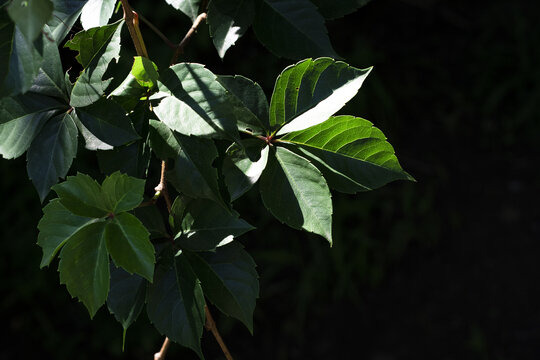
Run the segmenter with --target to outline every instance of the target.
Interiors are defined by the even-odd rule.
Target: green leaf
[[[79,17],[83,7],[87,2],[89,0],[53,0],[54,8],[53,15],[48,23],[51,31],[51,35],[57,43],[61,43]]]
[[[50,188],[58,182],[58,178],[64,178],[68,171],[77,152],[77,128],[70,114],[66,113],[55,116],[49,120],[33,141],[27,153],[27,168],[29,177],[32,181],[37,190],[42,202],[50,191]]]
[[[332,244],[331,224],[332,216],[332,205],[330,192],[327,184],[319,170],[307,160],[282,147],[277,147],[270,154],[267,166],[260,179],[260,191],[264,205],[277,219],[292,227],[297,229],[301,228],[324,237]]]
[[[181,63],[173,66],[163,72],[158,83],[159,93],[154,94],[151,99],[160,101],[152,108],[159,119],[172,129],[184,135],[190,135],[236,139],[238,138],[236,119],[237,107],[233,104],[230,96],[213,73],[200,64],[188,63]]]
[[[159,77],[157,65],[147,58],[146,57],[136,56],[134,59],[134,63],[131,70],[131,75],[133,75],[139,84],[143,87],[150,89],[157,86],[157,82]]]
[[[158,156],[166,155],[165,160],[170,154],[174,156],[175,163],[174,168],[167,173],[167,178],[179,192],[191,197],[198,197],[210,199],[224,205],[219,188],[217,170],[212,165],[218,155],[217,150],[213,142],[209,140],[180,134],[170,130],[166,125],[158,121],[150,120],[150,137],[153,149],[157,151]]]
[[[87,106],[99,100],[112,80],[112,79],[102,80],[103,77],[111,61],[114,59],[118,60],[120,49],[120,34],[123,23],[123,19],[112,24],[80,32],[75,35],[72,40],[68,41],[65,46],[80,53],[76,58],[84,69],[74,85],[71,95],[70,105],[74,107],[82,107]]]
[[[15,158],[23,154],[30,146],[32,142],[47,120],[56,114],[64,105],[51,98],[33,94],[27,94],[23,96],[0,98],[0,155],[7,159]]]
[[[100,218],[105,216],[109,213],[108,209],[108,205],[104,196],[100,185],[93,179],[89,176],[84,174],[79,173],[75,176],[69,176],[66,181],[56,185],[51,188],[58,194],[61,204],[73,213],[80,216]]]
[[[72,236],[62,249],[60,253],[59,271],[60,275],[60,283],[65,284],[69,292],[72,296],[80,299],[88,309],[91,317],[93,317],[99,308],[105,303],[109,289],[109,259],[106,246],[105,235],[106,224],[103,222],[97,222],[85,226]]]
[[[10,17],[20,30],[29,43],[32,43],[40,34],[43,27],[47,22],[51,16],[53,11],[53,5],[50,0],[12,0],[9,6],[7,7],[7,11]]]
[[[367,4],[371,0],[342,0],[338,2],[331,0],[311,0],[319,9],[320,13],[327,19],[333,19],[338,18],[353,12],[359,8]]]
[[[110,96],[127,111],[131,111],[135,108],[142,98],[147,96],[147,89],[141,86],[136,78],[130,73],[124,80],[116,89],[111,92]]]
[[[227,154],[223,163],[223,171],[227,187],[232,201],[236,200],[249,190],[259,179],[267,163],[269,151],[269,146],[258,140],[253,139],[252,141],[247,140],[243,142],[244,147],[242,149],[239,145],[234,144],[227,150]]]
[[[8,73],[9,69],[10,61],[10,57],[6,54],[11,54],[13,41],[13,37],[15,29],[14,23],[12,22],[7,13],[2,9],[0,12],[0,54],[4,54],[0,58],[0,96],[2,93],[2,85]]]
[[[124,212],[113,217],[107,225],[106,234],[106,238],[107,248],[116,265],[120,266],[130,273],[135,273],[142,276],[151,282],[153,278],[155,260],[154,253],[154,248],[149,239],[149,233],[141,222],[133,215]]]
[[[107,144],[100,140],[91,133],[82,123],[78,117],[76,111],[72,111],[72,116],[81,134],[85,141],[85,148],[92,151],[99,150],[112,150],[114,146]],[[115,169],[115,171],[117,170],[119,169]]]
[[[137,319],[143,308],[145,301],[147,282],[141,277],[137,275],[128,273],[122,269],[111,265],[110,270],[110,290],[107,299],[107,305],[110,312],[122,326],[126,330]]]
[[[337,57],[330,42],[324,22],[324,18],[319,14],[316,7],[308,0],[260,0],[253,26],[256,35],[260,42],[276,55],[294,59],[298,59],[313,56],[324,56]]]
[[[182,12],[186,15],[191,18],[192,22],[194,22],[198,15],[201,2],[201,0],[165,0],[169,5]]]
[[[369,121],[351,116],[337,116],[308,129],[287,134],[281,140],[297,145],[302,156],[309,158],[321,169],[330,186],[335,189],[343,192],[350,193],[375,189],[395,180],[415,180],[402,169],[395,155],[393,147],[387,142],[384,134]]]
[[[315,60],[309,59],[300,62],[285,69],[277,79],[270,105],[270,123],[272,127],[278,129],[277,135],[284,134],[288,132],[302,130],[320,123],[326,120],[345,105],[351,98],[355,96],[372,68],[358,69],[350,66],[343,62],[327,58],[320,58]]]
[[[210,35],[217,50],[220,57],[223,58],[227,50],[235,44],[236,40],[243,36],[246,31],[253,21],[255,14],[255,4],[253,0],[240,0],[236,1],[226,0],[212,0],[208,6],[208,16],[207,20],[210,27]]]
[[[150,320],[159,332],[174,341],[195,351],[201,359],[203,358],[200,341],[205,320],[204,303],[204,296],[199,282],[182,254],[173,259],[157,265],[153,284],[148,286],[146,303],[147,313]]]
[[[241,244],[235,242],[217,249],[214,253],[208,252],[196,254],[186,252],[186,256],[190,262],[197,276],[200,280],[205,296],[221,311],[242,321],[253,334],[253,313],[259,293],[258,275],[255,269],[256,265],[252,258],[243,248]]]
[[[54,257],[64,244],[80,230],[90,224],[100,221],[99,219],[88,217],[83,217],[75,215],[62,205],[59,199],[53,199],[43,210],[44,214],[38,225],[39,232],[37,244],[43,249],[43,255],[40,267],[42,268],[50,264]]]
[[[53,41],[48,40],[44,41],[43,58],[46,59],[42,63],[36,78],[33,81],[30,91],[32,92],[59,98],[65,103],[69,103],[69,94],[66,87],[64,74],[60,57],[57,43]],[[49,27],[45,24],[44,31],[49,31]]]
[[[109,211],[116,214],[134,209],[143,201],[143,197],[145,182],[146,180],[134,178],[119,172],[115,172],[106,178],[103,182],[101,188]]]
[[[107,24],[113,13],[115,8],[116,0],[89,0],[82,9],[80,21],[84,30],[89,30],[87,29],[103,26]]]
[[[236,212],[231,213],[215,203],[202,199],[195,199],[190,202],[185,211],[183,220],[181,226],[181,232],[178,237],[178,243],[182,249],[193,251],[209,251],[230,242],[235,238],[255,228],[239,217]]]
[[[184,195],[181,195],[176,197],[171,207],[171,210],[169,214],[169,224],[172,230],[175,234],[179,233],[182,229],[182,222],[184,217],[184,213],[187,208],[189,204],[193,199]]]
[[[133,177],[144,178],[146,177],[151,154],[149,147],[145,141],[139,140],[130,144],[120,146],[108,151],[98,151],[97,155],[99,166],[102,172],[106,174],[110,174],[116,171],[119,171]]]
[[[237,120],[238,126],[240,130],[258,134],[262,134],[270,130],[268,119],[268,102],[262,88],[256,83],[240,75],[234,76],[218,76],[218,81],[224,86],[226,90],[236,98],[239,104],[237,105],[238,111]]]
[[[85,107],[76,109],[77,116],[84,126],[88,130],[97,138],[107,144],[114,146],[118,146],[140,138],[134,129],[129,117],[121,106],[113,101],[101,97],[97,102]]]

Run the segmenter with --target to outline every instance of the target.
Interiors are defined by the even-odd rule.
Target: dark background
[[[396,182],[376,191],[351,196],[334,193],[334,245],[331,249],[321,237],[290,230],[275,220],[263,209],[256,188],[236,207],[258,229],[240,238],[259,265],[261,292],[257,305],[253,337],[241,323],[214,312],[218,326],[236,359],[498,359],[540,359],[540,247],[538,146],[540,137],[540,6],[534,1],[375,0],[354,14],[327,23],[333,45],[349,64],[358,67],[376,66],[359,93],[341,112],[367,118],[386,133],[405,169],[418,179],[417,183]],[[41,251],[36,244],[38,221],[41,215],[39,199],[25,173],[25,158],[0,162],[0,186],[3,200],[0,221],[0,322],[9,335],[0,337],[0,358],[87,359],[151,359],[163,340],[150,324],[144,312],[127,334],[125,354],[121,352],[122,329],[103,307],[92,322],[85,308],[70,296],[59,283],[55,265],[39,271]],[[251,30],[220,61],[204,26],[191,42],[182,60],[205,63],[216,74],[241,74],[259,82],[269,97],[277,74],[293,61],[274,57],[257,42]],[[189,27],[188,19],[161,1],[132,1],[132,5],[177,42]],[[172,54],[145,26],[141,27],[152,58],[163,68]],[[223,359],[210,333],[204,333],[203,346],[207,359]],[[167,359],[196,359],[193,353],[173,344]],[[132,50],[125,31],[126,63]],[[82,161],[93,162],[93,154],[78,153]]]

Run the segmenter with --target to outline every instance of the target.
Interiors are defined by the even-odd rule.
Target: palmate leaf
[[[193,23],[197,17],[199,13],[199,9],[202,2],[202,0],[165,0],[167,3],[177,10],[182,12],[189,17]]]
[[[337,116],[311,128],[285,135],[280,140],[296,145],[298,153],[309,159],[320,168],[331,187],[342,192],[352,193],[375,189],[395,180],[415,180],[402,169],[394,153],[394,149],[387,141],[383,133],[367,120],[350,116]]]
[[[179,63],[162,72],[158,85],[159,92],[150,97],[157,102],[153,108],[157,117],[170,128],[182,134],[219,138],[238,139],[238,130],[236,122],[238,104],[233,104],[231,97],[212,72],[200,64],[188,63]]]
[[[43,201],[50,191],[51,187],[57,183],[59,178],[65,177],[77,153],[77,136],[78,132],[74,121],[69,113],[64,113],[54,117],[47,122],[33,141],[27,153],[27,169],[29,177],[32,181],[38,192],[41,201]]]
[[[53,187],[60,197],[52,201],[44,208],[44,215],[38,226],[39,230],[38,243],[43,249],[42,267],[48,265],[59,250],[61,259],[59,265],[60,279],[67,287],[71,295],[80,299],[86,305],[92,317],[107,298],[109,286],[109,254],[116,264],[130,273],[136,273],[152,282],[155,262],[154,249],[149,239],[149,233],[141,222],[134,216],[126,212],[139,205],[144,187],[144,181],[118,173],[114,173],[105,179],[102,186],[86,175],[80,174],[70,177],[64,182]]]
[[[191,136],[186,136],[170,130],[166,125],[158,121],[150,120],[150,137],[152,148],[161,159],[173,158],[175,162],[174,168],[168,172],[167,178],[179,192],[191,197],[199,197],[212,200],[226,207],[222,198],[217,180],[218,178],[217,170],[212,165],[218,154],[216,147],[212,141]]]
[[[29,147],[47,120],[67,106],[52,98],[29,93],[23,96],[11,97],[7,97],[0,99],[0,155],[7,159],[15,158],[23,154]]]
[[[205,295],[219,310],[242,321],[253,334],[253,313],[259,293],[258,275],[255,269],[256,265],[252,258],[243,248],[241,244],[235,242],[219,248],[214,252],[194,253],[185,252],[185,254],[199,279]]]
[[[326,120],[345,105],[351,98],[355,96],[371,69],[358,69],[350,66],[343,62],[327,58],[313,59],[304,60],[287,68],[281,73],[276,82],[270,105],[270,124],[272,128],[278,130],[277,135],[300,130],[316,125]]]
[[[195,199],[190,201],[183,213],[183,220],[181,224],[181,231],[177,236],[177,242],[182,249],[193,251],[206,251],[213,250],[217,247],[229,243],[235,238],[255,228],[239,217],[237,213],[232,213],[212,201],[201,199]]]
[[[257,38],[272,52],[278,56],[295,59],[304,58],[310,56],[324,56],[337,57],[330,42],[324,22],[324,18],[319,14],[316,7],[308,0],[260,0],[253,25]]]
[[[13,21],[20,30],[28,42],[28,43],[32,43],[40,34],[44,25],[45,25],[51,16],[53,11],[53,3],[49,0],[12,0],[10,4],[7,8],[7,12]]]
[[[68,41],[65,46],[80,53],[75,57],[84,68],[74,85],[71,94],[70,105],[74,107],[82,107],[87,106],[99,100],[112,80],[112,79],[103,80],[103,77],[111,61],[114,59],[118,60],[120,49],[120,34],[123,23],[123,19],[112,24],[80,32],[75,35],[72,40]]]
[[[332,206],[330,191],[326,182],[321,173],[314,165],[304,158],[280,146],[276,146],[274,151],[270,152],[267,166],[260,179],[260,192],[264,205],[277,219],[290,226],[297,229],[303,229],[323,236],[332,244],[332,232],[331,228]]]
[[[87,30],[91,28],[103,26],[107,24],[113,13],[115,8],[116,0],[89,0],[82,9],[80,20],[84,30]]]
[[[333,19],[338,18],[353,12],[359,8],[365,5],[371,1],[369,0],[340,0],[339,2],[332,0],[311,0],[318,8],[321,14],[327,19]]]
[[[210,27],[210,35],[217,50],[220,57],[223,58],[227,50],[243,35],[254,20],[255,12],[255,4],[254,0],[212,0],[208,7],[208,23]]]
[[[172,249],[164,249],[171,254],[162,256],[167,258],[157,265],[153,283],[148,286],[146,302],[147,313],[150,320],[159,332],[174,341],[195,351],[202,360],[203,358],[200,342],[205,321],[204,298],[200,283],[183,254],[172,255]]]

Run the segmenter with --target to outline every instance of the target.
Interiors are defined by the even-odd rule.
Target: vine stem
[[[139,24],[138,15],[131,7],[128,0],[119,0],[121,1],[124,13],[124,18],[135,47],[137,55],[142,56],[148,58],[148,54],[140,31]]]
[[[163,160],[161,166],[161,173],[160,180],[159,184],[153,189],[156,191],[156,196],[162,195],[165,200],[167,208],[169,213],[171,212],[172,204],[171,200],[168,193],[166,178],[166,174],[167,164],[165,160]]]
[[[184,53],[184,48],[191,38],[196,31],[201,22],[207,18],[207,16],[206,12],[202,12],[204,13],[199,14],[195,21],[194,21],[192,26],[188,31],[182,40],[176,48],[176,49],[171,60],[170,66],[176,64],[179,56]]]
[[[205,328],[209,331],[211,331],[219,345],[221,349],[227,360],[233,360],[233,359],[230,353],[219,332],[208,307],[205,303],[205,307],[206,321]]]
[[[162,346],[159,352],[154,354],[154,360],[164,360],[168,349],[171,343],[168,337],[166,337]]]

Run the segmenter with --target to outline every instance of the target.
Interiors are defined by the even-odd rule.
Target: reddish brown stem
[[[207,14],[204,12],[200,14],[199,14],[193,24],[177,47],[172,57],[170,65],[173,65],[177,63],[178,58],[182,53],[183,55],[184,49],[185,47],[193,35],[196,31],[201,22],[207,18]]]
[[[205,305],[206,322],[205,326],[206,330],[211,331],[219,345],[221,349],[227,360],[233,360],[233,359],[218,330],[209,309],[207,305]]]
[[[169,213],[171,212],[172,205],[171,200],[168,193],[166,178],[166,167],[167,169],[166,161],[162,161],[161,172],[160,183],[153,189],[157,192],[161,193],[161,194],[165,200],[167,208]]]
[[[139,24],[138,15],[131,7],[128,0],[120,0],[122,4],[124,13],[124,18],[127,25],[128,29],[136,50],[137,55],[142,56],[148,58],[148,54],[139,28]]]

